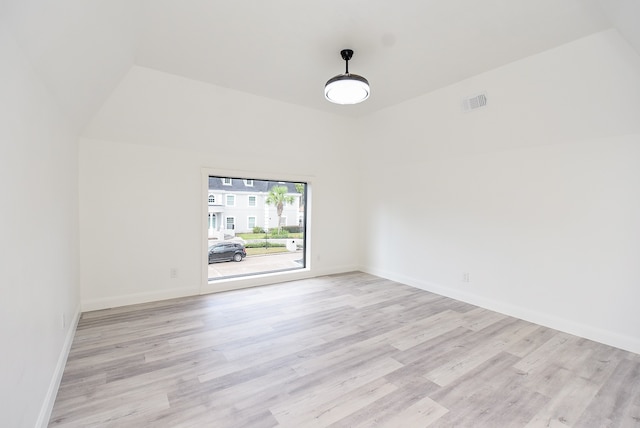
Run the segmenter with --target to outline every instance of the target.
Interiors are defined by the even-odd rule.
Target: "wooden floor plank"
[[[640,427],[640,356],[367,274],[354,272],[243,290],[150,303],[82,314],[50,419],[50,426],[73,427],[195,427],[210,426],[218,428],[329,427]]]
[[[610,426],[625,426],[640,425],[640,415],[636,414],[637,408],[633,409],[634,405],[640,395],[640,363],[623,358],[617,365],[611,376],[604,383],[596,394],[592,403],[581,416],[577,422],[576,426],[593,426],[598,423]]]
[[[435,422],[439,420],[443,415],[447,414],[449,410],[428,397],[425,397],[400,412],[385,422],[385,426],[394,427],[399,427],[403,426],[412,427],[426,427],[430,426]]]
[[[325,397],[326,401],[320,402],[311,402],[305,405],[296,404],[272,409],[272,412],[281,426],[318,427],[326,427],[342,419],[398,389],[398,388],[381,377],[352,390],[340,395],[329,395]]]

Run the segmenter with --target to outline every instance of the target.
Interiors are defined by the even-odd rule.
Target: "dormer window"
[[[252,179],[243,180],[245,181],[245,186],[249,187],[253,187],[254,184],[254,180]]]
[[[230,178],[223,178],[222,181],[223,185],[227,186],[231,186],[232,184],[232,179]]]

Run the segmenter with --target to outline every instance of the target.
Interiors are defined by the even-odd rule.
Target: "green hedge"
[[[285,247],[285,244],[279,243],[273,243],[266,241],[262,241],[258,242],[247,243],[244,248],[270,248],[281,247]]]

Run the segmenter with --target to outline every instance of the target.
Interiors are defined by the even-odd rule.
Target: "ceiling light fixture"
[[[349,74],[348,61],[353,57],[353,50],[349,49],[343,49],[340,54],[346,63],[346,69],[345,74],[338,75],[327,81],[324,92],[326,100],[338,104],[356,104],[366,100],[370,94],[370,89],[368,81],[364,77],[354,74]]]

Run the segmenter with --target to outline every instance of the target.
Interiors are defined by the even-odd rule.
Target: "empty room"
[[[2,175],[2,285],[0,293],[0,426],[5,427],[640,427],[640,2],[632,0],[569,0],[415,1],[233,2],[185,0],[6,0],[0,3],[0,168]]]

